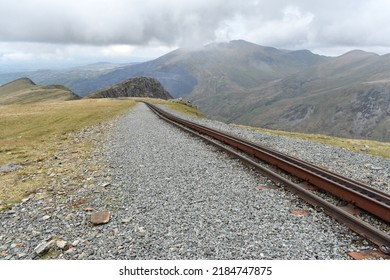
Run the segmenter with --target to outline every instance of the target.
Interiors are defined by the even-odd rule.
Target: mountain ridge
[[[60,85],[39,85],[35,84],[32,80],[26,77],[23,77],[0,86],[0,105],[20,104],[24,104],[42,102],[51,102],[73,100],[81,98],[75,94],[70,90],[64,86]]]

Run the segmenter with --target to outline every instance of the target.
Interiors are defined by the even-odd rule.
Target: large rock
[[[145,77],[135,77],[127,80],[123,82],[96,92],[88,96],[88,98],[106,98],[129,97],[145,97],[165,99],[165,100],[173,98],[168,91],[166,91],[159,81],[153,78]]]

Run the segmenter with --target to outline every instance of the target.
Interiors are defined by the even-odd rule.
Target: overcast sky
[[[179,47],[188,48],[195,48],[211,42],[241,39],[262,45],[286,49],[308,49],[316,53],[327,55],[339,55],[353,49],[360,49],[381,54],[390,53],[390,0],[290,0],[160,0],[0,0],[0,64],[6,65],[14,63],[24,64],[35,62],[44,64],[50,62],[61,64],[101,61],[129,62],[134,60],[157,57]]]

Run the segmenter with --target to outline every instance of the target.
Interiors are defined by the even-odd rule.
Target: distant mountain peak
[[[26,77],[22,77],[22,78],[17,79],[8,83],[3,85],[3,87],[6,86],[15,85],[17,84],[22,86],[26,86],[30,85],[32,86],[36,85],[32,80]]]
[[[234,45],[256,45],[256,44],[240,39],[236,40],[231,40],[229,43],[229,44]]]
[[[353,57],[371,57],[378,56],[380,55],[371,52],[367,52],[362,50],[352,50],[340,56],[343,57],[348,57],[346,56]]]

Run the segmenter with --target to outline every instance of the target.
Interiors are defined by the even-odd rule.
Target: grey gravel
[[[10,163],[0,166],[0,173],[3,172],[8,172],[16,170],[22,168],[22,166],[18,164],[14,163]]]
[[[12,209],[0,212],[0,259],[22,259],[45,258],[68,259],[271,259],[323,259],[348,259],[347,252],[353,250],[371,248],[370,244],[357,235],[324,214],[315,210],[282,188],[259,190],[258,186],[269,185],[273,183],[211,146],[164,122],[150,112],[144,104],[140,104],[120,119],[97,128],[89,129],[75,136],[79,140],[83,138],[95,139],[94,149],[88,162],[78,167],[84,175],[72,189],[72,178],[60,178],[49,193],[45,192],[51,183],[22,203],[16,204]],[[259,137],[275,144],[278,148],[292,151],[310,157],[311,149],[306,142],[296,145],[295,140],[271,135],[263,135],[212,121],[201,121],[255,139]],[[389,162],[362,154],[350,154],[366,173],[354,175],[375,182],[389,183]],[[315,158],[325,161],[333,156],[332,164],[344,166],[345,172],[356,173],[339,154],[339,150],[321,146],[320,150],[313,149]],[[95,211],[110,211],[110,222],[102,225],[94,225],[90,222],[91,208]],[[291,210],[308,210],[309,216],[296,216],[291,214]],[[89,168],[100,164],[99,170]]]

